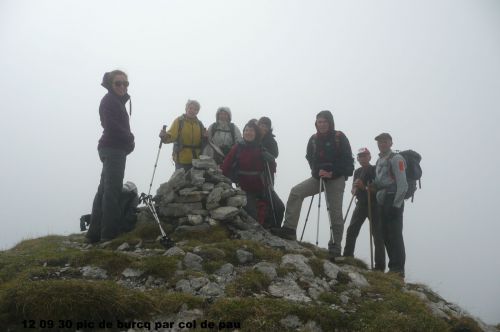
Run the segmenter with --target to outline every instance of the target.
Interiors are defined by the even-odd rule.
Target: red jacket
[[[232,180],[237,182],[244,191],[257,193],[265,190],[268,184],[267,176],[266,163],[263,159],[262,154],[262,149],[260,145],[245,142],[235,144],[225,158],[222,167],[223,174],[234,179]],[[269,162],[270,173],[275,173],[276,169],[276,162]],[[236,178],[232,176],[236,174]]]

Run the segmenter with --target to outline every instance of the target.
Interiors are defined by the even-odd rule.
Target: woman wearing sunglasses
[[[102,99],[99,108],[100,121],[103,128],[103,133],[98,144],[98,153],[103,165],[99,186],[93,202],[91,220],[87,236],[88,242],[92,243],[109,240],[117,236],[120,232],[121,209],[119,203],[123,182],[126,160],[126,156],[133,151],[135,146],[134,137],[130,130],[129,117],[125,105],[130,98],[127,92],[129,82],[125,72],[118,70],[105,73],[101,85],[109,91]]]

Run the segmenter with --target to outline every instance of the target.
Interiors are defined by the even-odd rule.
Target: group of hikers
[[[176,118],[169,128],[160,130],[159,137],[163,143],[173,143],[173,158],[176,169],[190,170],[193,160],[203,154],[213,158],[224,174],[247,193],[246,212],[273,234],[288,240],[296,240],[296,231],[303,201],[306,197],[324,194],[329,216],[331,236],[328,246],[331,259],[354,255],[355,243],[363,222],[369,218],[375,249],[375,269],[381,271],[386,269],[385,254],[387,250],[389,271],[404,276],[405,250],[402,231],[404,203],[408,186],[406,178],[406,161],[401,155],[392,151],[392,138],[390,134],[383,133],[375,137],[380,154],[375,166],[370,164],[371,154],[367,148],[358,149],[357,160],[362,166],[354,171],[354,161],[349,140],[343,132],[336,130],[332,113],[326,110],[319,112],[315,119],[316,132],[309,138],[306,155],[312,175],[292,188],[285,206],[274,190],[273,185],[279,151],[270,117],[253,118],[245,124],[242,133],[232,121],[231,110],[227,107],[219,107],[216,113],[215,122],[206,129],[197,116],[201,106],[196,100],[188,100],[184,114]],[[102,85],[109,91],[101,100],[99,111],[103,132],[98,144],[98,153],[103,165],[100,182],[94,199],[87,238],[89,242],[105,241],[116,237],[120,232],[119,202],[123,184],[126,156],[134,150],[134,137],[130,130],[129,117],[125,105],[130,99],[127,90],[129,84],[127,75],[123,71],[115,70],[104,75]],[[346,180],[355,173],[351,193],[358,199],[347,231],[346,242],[343,254],[341,245],[344,229],[342,206]]]

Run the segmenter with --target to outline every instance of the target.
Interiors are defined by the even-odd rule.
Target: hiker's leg
[[[402,233],[403,223],[403,208],[399,209],[394,209],[392,206],[394,198],[394,194],[388,194],[385,199],[382,211],[383,236],[386,247],[389,260],[388,266],[390,271],[404,273],[405,257],[405,251]]]
[[[247,199],[247,203],[246,204],[243,208],[253,219],[257,221],[258,220],[257,211],[257,199],[256,194],[247,191],[246,195]]]
[[[327,195],[329,203],[330,213],[330,217],[332,224],[333,240],[333,244],[330,239],[329,245],[329,249],[335,257],[341,256],[341,245],[343,234],[344,224],[343,220],[342,207],[343,198],[345,186],[345,177],[341,177],[331,180],[327,180],[325,184],[326,185]]]
[[[126,162],[126,153],[122,150],[107,148],[105,148],[100,151],[101,158],[103,159],[103,169],[104,177],[102,207],[101,232],[101,239],[111,239],[118,235],[121,212],[120,209],[120,200],[123,184],[123,180]]]
[[[382,228],[381,229],[381,225],[378,207],[376,203],[372,207],[372,232],[374,243],[374,251],[375,269],[380,271],[384,271],[386,266],[385,257],[385,247]]]
[[[389,229],[389,237],[391,238],[392,248],[393,253],[392,258],[389,263],[389,270],[393,272],[398,272],[404,275],[405,267],[405,257],[406,259],[404,241],[402,231],[403,233],[403,216],[404,204],[403,207],[399,209],[391,211],[391,221]]]
[[[100,239],[102,213],[103,186],[104,188],[104,165],[101,174],[100,181],[99,185],[93,201],[90,224],[86,235],[87,239],[91,242],[98,242]]]
[[[285,227],[293,229],[296,229],[297,227],[301,209],[304,198],[310,196],[317,194],[319,191],[319,180],[312,177],[298,184],[291,189],[286,206],[284,226]]]
[[[359,234],[361,228],[364,222],[367,217],[367,206],[363,205],[364,204],[358,202],[353,212],[351,219],[350,224],[347,230],[346,237],[346,241],[343,256],[354,256],[356,240]]]

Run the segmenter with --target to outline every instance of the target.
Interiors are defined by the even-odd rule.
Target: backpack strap
[[[228,130],[219,129],[219,127],[218,122],[215,122],[212,128],[211,134],[211,138],[212,140],[214,136],[216,131],[229,132],[230,132],[232,140],[232,144],[234,144],[236,143],[235,136],[235,127],[234,123],[230,122],[229,125],[230,129]]]

